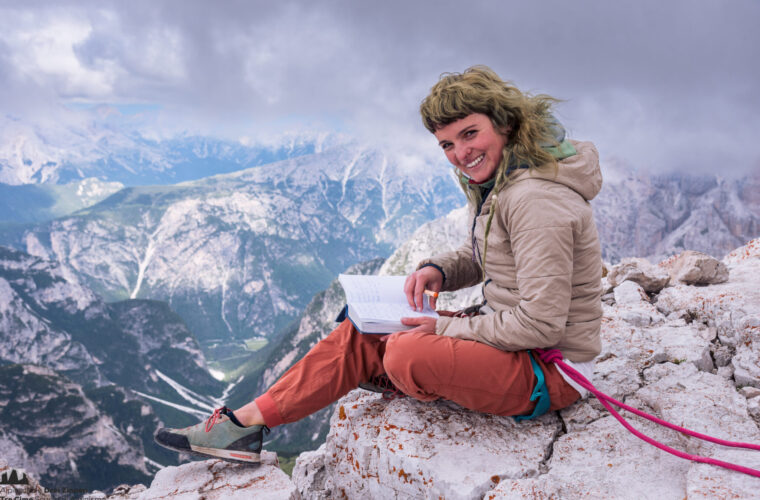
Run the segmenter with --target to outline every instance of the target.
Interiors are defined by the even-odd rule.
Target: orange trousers
[[[463,340],[427,333],[396,333],[382,340],[380,336],[359,333],[347,319],[324,339],[319,342],[299,361],[286,372],[267,392],[255,400],[268,427],[297,421],[332,403],[362,383],[384,373],[404,393],[419,400],[432,401],[440,398],[452,401],[468,409],[498,415],[520,415],[532,413],[536,403],[529,400],[537,381],[527,351],[507,352],[475,341]],[[537,359],[544,373],[551,400],[551,411],[569,406],[581,396],[564,380],[553,363],[547,364]]]

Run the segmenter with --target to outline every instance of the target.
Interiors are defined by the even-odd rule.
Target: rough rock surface
[[[170,498],[170,499],[245,500],[253,498],[267,500],[286,500],[299,498],[294,485],[287,476],[278,466],[276,455],[270,452],[263,452],[261,465],[233,464],[218,460],[197,461],[174,467],[167,467],[158,472],[148,489],[142,486],[130,487],[125,485],[118,487],[110,497],[97,492],[87,496],[93,498],[148,500]]]
[[[668,284],[669,276],[665,270],[657,266],[652,265],[648,260],[641,258],[626,258],[612,268],[609,272],[606,277],[610,285],[616,287],[627,280],[633,281],[639,284],[647,293],[657,293]]]
[[[704,287],[680,285],[666,289],[658,298],[657,307],[662,313],[669,315],[681,315],[688,320],[703,323],[716,331],[718,336],[718,344],[722,350],[720,356],[730,358],[730,364],[733,370],[733,377],[738,387],[747,385],[760,388],[760,286],[760,239],[756,239],[726,256],[724,263],[729,268],[730,278],[728,282]]]
[[[728,270],[727,266],[713,257],[697,251],[687,250],[660,263],[660,266],[668,271],[671,283],[681,283],[691,285],[704,285],[722,283],[728,280]]]
[[[547,415],[536,421],[519,424],[509,417],[499,417],[468,411],[452,403],[442,402],[430,404],[407,398],[386,402],[380,395],[354,390],[342,400],[331,421],[331,430],[326,443],[319,450],[299,459],[292,475],[303,496],[309,498],[386,498],[391,497],[412,498],[421,496],[451,498],[479,498],[504,478],[523,478],[539,474],[552,442],[562,429],[557,415]]]

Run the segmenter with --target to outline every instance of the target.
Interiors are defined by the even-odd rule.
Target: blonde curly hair
[[[517,166],[534,168],[556,167],[556,158],[546,147],[557,146],[556,130],[559,125],[551,112],[552,105],[560,101],[550,96],[542,94],[533,96],[522,92],[510,82],[504,81],[488,66],[478,65],[467,69],[462,73],[444,73],[421,104],[420,108],[423,124],[432,133],[449,124],[474,113],[481,113],[489,117],[495,129],[505,131],[507,138],[500,164],[494,175],[493,191],[497,193],[508,184],[510,175]],[[460,182],[469,201],[477,208],[483,200],[481,189],[470,184],[465,177],[460,175]]]

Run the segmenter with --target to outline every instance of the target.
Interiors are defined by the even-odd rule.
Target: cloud
[[[625,5],[601,0],[529,2],[448,1],[324,2],[176,1],[117,2],[56,1],[0,5],[0,81],[7,90],[0,97],[3,110],[31,117],[66,102],[152,105],[158,108],[151,126],[167,131],[184,129],[241,137],[300,128],[341,129],[387,147],[410,148],[411,154],[439,155],[416,115],[419,102],[443,71],[460,71],[473,64],[487,64],[525,90],[549,93],[565,100],[559,112],[575,136],[595,140],[604,155],[622,157],[641,168],[710,170],[725,162],[738,172],[760,166],[760,154],[752,150],[750,133],[759,128],[760,36],[754,25],[760,17],[760,4],[751,0],[694,2],[683,0],[664,3],[650,0]]]

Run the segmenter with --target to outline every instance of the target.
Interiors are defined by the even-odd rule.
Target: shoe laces
[[[227,414],[231,412],[226,406],[224,406],[214,410],[213,414],[206,420],[205,425],[205,432],[210,432],[216,423],[220,421],[223,415],[228,416]],[[263,425],[262,427],[263,435],[269,434],[270,430],[269,426]]]
[[[223,415],[226,415],[229,410],[226,406],[224,406],[214,410],[213,414],[206,420],[205,427],[205,432],[210,432],[211,430],[218,421],[220,421]]]
[[[405,394],[398,389],[388,377],[385,373],[372,378],[371,383],[377,386],[382,389],[382,395],[383,399],[388,400],[392,400],[402,398],[406,396]]]

